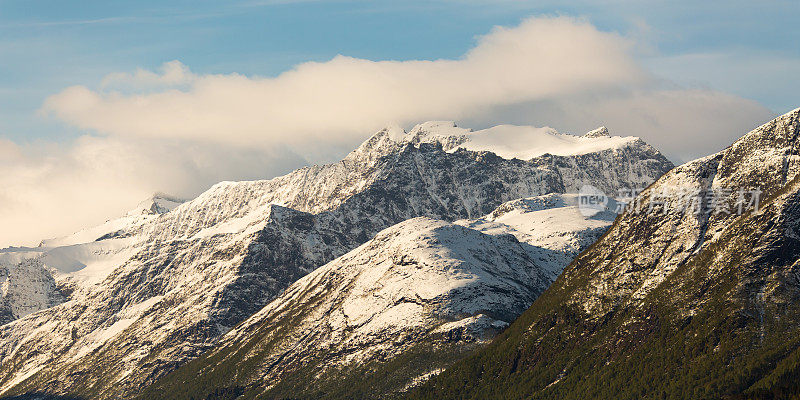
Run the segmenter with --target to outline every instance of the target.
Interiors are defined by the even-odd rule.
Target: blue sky
[[[709,87],[754,100],[778,113],[798,106],[800,54],[800,27],[797,23],[800,7],[794,1],[660,2],[619,1],[597,2],[574,2],[568,7],[551,2],[505,1],[407,1],[401,2],[379,1],[128,1],[0,0],[0,136],[17,142],[41,139],[70,140],[83,131],[37,112],[46,97],[74,84],[96,87],[108,73],[132,71],[137,68],[154,69],[166,61],[179,60],[197,73],[234,73],[272,77],[303,61],[326,61],[338,54],[373,60],[397,60],[457,58],[474,45],[476,35],[485,34],[494,25],[512,25],[531,15],[564,15],[584,17],[600,29],[635,37],[641,42],[637,55],[654,73],[684,85]]]

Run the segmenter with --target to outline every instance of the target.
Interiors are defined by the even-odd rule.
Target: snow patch
[[[416,126],[402,140],[408,142],[440,142],[446,150],[451,151],[461,148],[472,151],[489,151],[507,159],[517,158],[527,160],[547,154],[562,156],[574,156],[612,149],[619,149],[639,139],[635,137],[611,136],[606,128],[602,127],[592,131],[583,136],[576,136],[568,134],[562,134],[549,127],[541,128],[530,126],[500,125],[486,129],[475,131],[457,127],[453,121],[431,121]]]

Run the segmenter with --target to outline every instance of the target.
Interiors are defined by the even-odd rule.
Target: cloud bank
[[[412,61],[374,61],[338,56],[329,61],[304,63],[274,78],[248,77],[236,74],[195,76],[179,63],[168,63],[160,75],[143,71],[125,76],[117,74],[108,80],[126,80],[146,85],[156,82],[185,84],[191,78],[190,88],[183,90],[167,86],[161,92],[142,94],[127,94],[113,90],[99,91],[80,86],[71,87],[47,99],[42,110],[79,127],[113,135],[132,137],[174,137],[253,145],[269,144],[278,141],[296,146],[323,141],[362,138],[364,134],[392,123],[406,124],[428,119],[458,119],[486,111],[487,107],[548,98],[587,91],[602,91],[645,83],[648,77],[627,54],[631,43],[619,35],[599,31],[588,23],[566,18],[529,19],[516,28],[497,28],[479,39],[475,47],[459,60]]]
[[[9,172],[0,176],[0,246],[12,243],[31,243],[49,235],[62,234],[120,213],[156,190],[191,197],[218,180],[268,178],[305,162],[330,162],[386,124],[409,125],[431,119],[457,120],[464,127],[482,128],[499,123],[545,125],[579,134],[599,125],[608,125],[614,134],[641,136],[679,161],[716,151],[772,115],[755,102],[707,89],[682,88],[653,76],[637,61],[635,40],[599,30],[583,19],[563,18],[531,18],[512,28],[499,27],[477,40],[476,46],[458,59],[423,61],[376,61],[338,56],[327,62],[308,62],[272,78],[231,74],[197,74],[176,60],[165,64],[160,71],[137,70],[133,73],[113,73],[104,78],[101,87],[72,86],[46,99],[41,112],[91,133],[69,145],[19,145],[0,141],[0,167]]]
[[[216,145],[169,140],[138,140],[83,136],[67,148],[53,144],[35,144],[20,146],[8,141],[0,140],[0,216],[0,248],[11,245],[35,246],[43,239],[65,234],[100,223],[111,217],[120,216],[156,191],[166,191],[180,197],[191,197],[214,183],[234,177],[238,179],[254,179],[282,174],[304,165],[306,161],[283,148],[252,150]]]

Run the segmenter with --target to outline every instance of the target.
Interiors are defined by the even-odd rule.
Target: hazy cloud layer
[[[494,109],[489,116],[464,121],[467,126],[505,123],[524,124],[537,120],[539,124],[555,127],[560,131],[580,134],[600,125],[605,125],[613,135],[640,136],[664,153],[674,162],[678,164],[719,151],[749,131],[772,118],[773,114],[758,103],[725,93],[699,89],[661,89],[572,96],[556,99],[503,106]]]
[[[0,222],[0,247],[13,243],[32,243],[44,237],[63,234],[123,212],[155,190],[191,197],[218,180],[269,178],[305,162],[332,161],[378,129],[392,122],[407,126],[429,119],[452,119],[467,127],[482,128],[499,122],[547,126],[580,134],[599,125],[607,125],[615,134],[642,136],[678,161],[716,151],[772,115],[767,109],[752,101],[706,89],[682,88],[654,77],[636,61],[636,41],[613,33],[601,32],[585,21],[567,18],[531,18],[514,28],[497,28],[479,39],[477,45],[460,59],[427,61],[375,61],[339,56],[325,63],[305,63],[274,78],[233,75],[201,75],[177,61],[166,63],[160,70],[106,75],[100,88],[73,86],[46,99],[41,111],[92,133],[68,145],[30,145],[22,147],[0,140]]]
[[[123,78],[148,84],[176,82],[185,83],[188,77],[193,77],[189,88],[184,90],[168,87],[156,93],[128,94],[118,91],[99,91],[80,86],[71,87],[47,99],[44,110],[79,127],[115,135],[134,137],[175,137],[260,145],[278,141],[296,146],[327,141],[353,140],[390,123],[406,124],[429,119],[458,119],[487,111],[487,107],[550,98],[589,91],[596,92],[645,84],[649,79],[627,53],[631,43],[616,34],[601,32],[588,23],[566,18],[528,19],[516,28],[498,28],[479,39],[478,44],[461,59],[428,61],[373,61],[340,56],[323,63],[305,63],[274,78],[254,78],[236,74],[195,76],[179,63],[166,64],[162,76],[141,71],[127,76],[115,75],[111,80]]]
[[[281,174],[304,165],[305,161],[283,148],[252,150],[216,145],[169,140],[136,140],[83,136],[68,148],[56,145],[40,144],[21,146],[0,139],[0,214],[0,247],[11,245],[35,245],[42,239],[69,233],[102,222],[110,217],[119,216],[155,192],[161,190],[180,197],[191,197],[215,183],[233,177],[237,179],[254,179]]]
[[[532,18],[513,28],[497,28],[479,39],[477,45],[460,59],[427,61],[375,61],[339,56],[327,62],[305,63],[272,79],[239,75],[197,75],[178,61],[168,62],[157,72],[139,70],[134,73],[117,73],[107,76],[101,90],[76,85],[48,98],[42,110],[80,128],[117,136],[190,139],[260,147],[283,143],[314,160],[332,160],[323,153],[330,144],[350,146],[390,122],[407,126],[428,119],[447,119],[482,125],[490,121],[546,125],[579,133],[601,124],[609,125],[617,134],[643,136],[679,161],[710,153],[742,134],[743,130],[772,115],[766,108],[752,101],[708,89],[686,89],[656,78],[638,64],[632,52],[638,47],[635,40],[599,30],[583,20],[564,18]],[[516,115],[502,114],[507,120],[497,121],[498,109],[516,109]]]

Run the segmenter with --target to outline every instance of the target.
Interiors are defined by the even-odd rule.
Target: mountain
[[[132,231],[137,227],[145,224],[160,215],[171,211],[186,200],[181,199],[161,193],[156,193],[140,202],[132,209],[119,218],[109,220],[100,225],[79,231],[70,235],[44,240],[39,244],[39,248],[45,252],[58,247],[64,247],[88,243],[116,237],[124,236],[123,232]]]
[[[70,295],[68,301],[0,326],[0,393],[9,395],[35,391],[99,398],[127,397],[212,348],[220,337],[257,312],[298,279],[364,243],[384,229],[408,219],[423,216],[446,221],[483,216],[505,202],[519,198],[562,192],[585,183],[615,190],[636,187],[653,180],[672,167],[667,159],[639,139],[584,154],[539,157],[526,160],[504,158],[492,153],[442,145],[443,138],[460,142],[459,135],[446,134],[440,124],[421,124],[407,133],[390,127],[379,132],[338,163],[304,168],[268,181],[221,182],[193,200],[181,204],[169,212],[115,229],[112,234],[98,237],[94,245],[109,246],[106,262]],[[561,172],[572,164],[603,172],[577,172],[567,177]]]
[[[272,302],[223,337],[216,348],[159,381],[142,394],[141,398],[204,398],[214,393],[238,393],[247,396],[324,398],[335,393],[351,398],[373,398],[403,390],[445,367],[470,350],[484,344],[516,318],[543,292],[573,257],[599,237],[616,217],[611,211],[586,218],[579,213],[577,196],[551,194],[505,203],[483,218],[452,223],[424,218],[409,219],[384,230],[370,241],[302,278]],[[312,378],[316,383],[312,388],[306,383]],[[563,222],[554,227],[553,219]]]
[[[645,206],[628,210],[599,241],[578,257],[543,295],[495,341],[428,382],[410,398],[434,399],[453,398],[549,398],[572,399],[595,398],[637,399],[642,398],[789,398],[800,393],[800,184],[800,108],[782,116],[750,132],[722,152],[685,164],[664,175],[637,198]],[[678,206],[690,194],[689,208]]]
[[[42,241],[37,248],[15,247],[0,249],[0,285],[2,289],[0,307],[0,325],[7,323],[37,311],[52,307],[63,302],[76,290],[100,280],[125,256],[123,249],[125,240],[105,240],[119,237],[122,232],[144,224],[159,215],[167,212],[176,207],[182,200],[159,193],[139,203],[137,207],[118,219],[110,220],[99,226],[82,230],[71,235]]]
[[[507,159],[522,159],[542,168],[558,171],[565,193],[577,193],[583,184],[590,183],[610,195],[616,195],[619,189],[644,188],[655,180],[652,171],[667,171],[673,166],[655,149],[636,137],[611,136],[607,128],[601,127],[579,137],[567,134],[561,134],[550,128],[539,128],[528,126],[501,125],[477,131],[460,128],[450,121],[434,121],[418,125],[398,141],[415,143],[440,143],[445,151],[453,152],[462,149],[479,152],[488,151]],[[620,186],[624,182],[628,184]]]
[[[21,250],[17,252],[9,252],[0,259],[0,325],[7,323],[37,311],[57,305],[64,301],[64,296],[58,289],[52,276],[39,260],[28,258],[23,258],[11,261],[14,256],[26,257],[18,254],[27,252]]]

